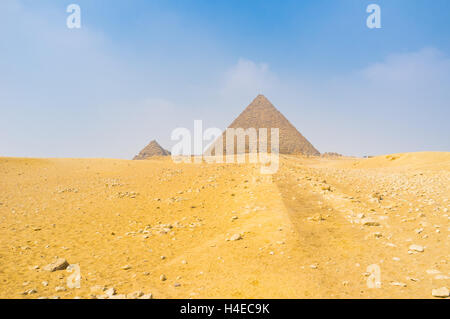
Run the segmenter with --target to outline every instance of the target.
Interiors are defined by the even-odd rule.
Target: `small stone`
[[[412,244],[414,245],[410,245],[409,248],[409,250],[419,252],[424,252],[424,248],[423,246]]]
[[[182,285],[180,283],[176,283],[175,282],[174,287],[179,287]]]
[[[242,236],[239,234],[233,234],[235,235],[231,236],[229,240],[232,241],[237,241],[242,239]]]
[[[44,286],[48,286],[48,282],[47,281],[43,281],[42,284]]]
[[[66,288],[61,286],[59,286],[55,288],[56,293],[57,292],[61,292],[66,291]]]
[[[110,297],[116,295],[116,293],[115,288],[111,287],[111,288],[106,289],[105,294]]]
[[[363,226],[380,226],[380,223],[372,219],[368,218],[364,219],[363,218],[361,222]]]
[[[127,270],[131,269],[131,266],[130,265],[126,265],[122,267],[123,270]]]
[[[152,299],[153,297],[151,293],[147,293],[149,294],[145,294],[138,298],[141,299]]]
[[[167,278],[163,273],[160,277],[161,282],[162,281],[166,281],[167,279]]]
[[[448,288],[444,287],[436,289],[432,289],[432,296],[440,298],[446,298],[450,296],[450,292]]]
[[[58,258],[56,261],[50,264],[49,264],[43,268],[46,272],[47,271],[53,272],[58,270],[62,270],[66,269],[69,265],[69,263],[63,258]]]
[[[36,289],[32,289],[27,291],[26,292],[25,294],[29,295],[37,293],[37,290]]]

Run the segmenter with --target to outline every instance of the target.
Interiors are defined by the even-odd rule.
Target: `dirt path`
[[[381,186],[359,177],[360,185],[348,183],[353,171],[329,171],[321,166],[312,166],[306,161],[293,157],[285,157],[282,167],[274,178],[298,235],[298,246],[306,262],[318,267],[309,280],[316,286],[314,297],[329,297],[376,298],[389,296],[389,298],[429,298],[431,289],[447,284],[446,275],[449,271],[447,260],[449,251],[448,245],[439,243],[446,234],[434,241],[429,240],[429,251],[426,258],[422,253],[408,253],[408,246],[418,241],[409,237],[414,232],[409,228],[405,228],[405,222],[396,211],[380,209],[380,205],[372,196],[371,190]],[[376,265],[380,270],[381,288],[369,288],[366,281],[372,270],[366,268],[371,265]],[[433,279],[426,271],[436,270],[445,274]],[[375,221],[378,226],[363,226],[365,220]],[[383,177],[390,179],[391,184],[395,184],[395,179],[387,173]]]

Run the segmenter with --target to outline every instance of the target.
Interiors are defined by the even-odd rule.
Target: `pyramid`
[[[150,157],[157,156],[166,156],[170,155],[170,152],[162,148],[156,141],[157,140],[153,140],[137,155],[132,159],[135,160],[144,160]]]
[[[277,110],[267,98],[263,95],[258,95],[252,102],[227,128],[241,128],[243,129],[254,128],[258,131],[259,128],[267,128],[268,149],[270,152],[270,128],[279,128],[279,154],[299,154],[320,156],[320,152]],[[222,134],[223,140],[223,154],[226,154],[226,132]],[[214,156],[214,150],[215,143],[208,149]],[[248,153],[249,149],[248,144],[246,140],[245,152]]]

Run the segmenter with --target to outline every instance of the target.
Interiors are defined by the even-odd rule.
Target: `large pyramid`
[[[227,128],[240,128],[244,129],[253,128],[257,130],[260,128],[268,128],[268,150],[270,150],[270,128],[279,128],[279,154],[289,154],[320,155],[320,152],[293,126],[272,104],[264,95],[258,95],[252,102]],[[226,131],[223,134],[223,154],[226,154]],[[214,154],[213,149],[215,145],[214,143],[209,150],[213,156]],[[246,140],[246,153],[249,149],[248,144]]]
[[[153,140],[137,155],[132,159],[135,160],[144,160],[150,157],[157,156],[166,156],[170,155],[170,152],[162,148],[156,141],[157,140]]]

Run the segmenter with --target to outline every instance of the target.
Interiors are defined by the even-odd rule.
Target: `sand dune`
[[[279,173],[272,176],[261,175],[256,164],[175,164],[165,157],[142,161],[95,159],[30,159],[0,158],[0,264],[1,298],[75,298],[137,297],[137,292],[159,298],[432,298],[432,289],[449,287],[450,266],[449,221],[450,176],[449,153],[408,153],[365,159],[329,159],[282,155]],[[79,266],[81,271],[81,288],[67,288],[68,270],[46,271],[45,267],[59,257]],[[381,273],[381,288],[368,288],[369,265],[377,265]],[[104,290],[99,287],[114,288],[115,292]]]

